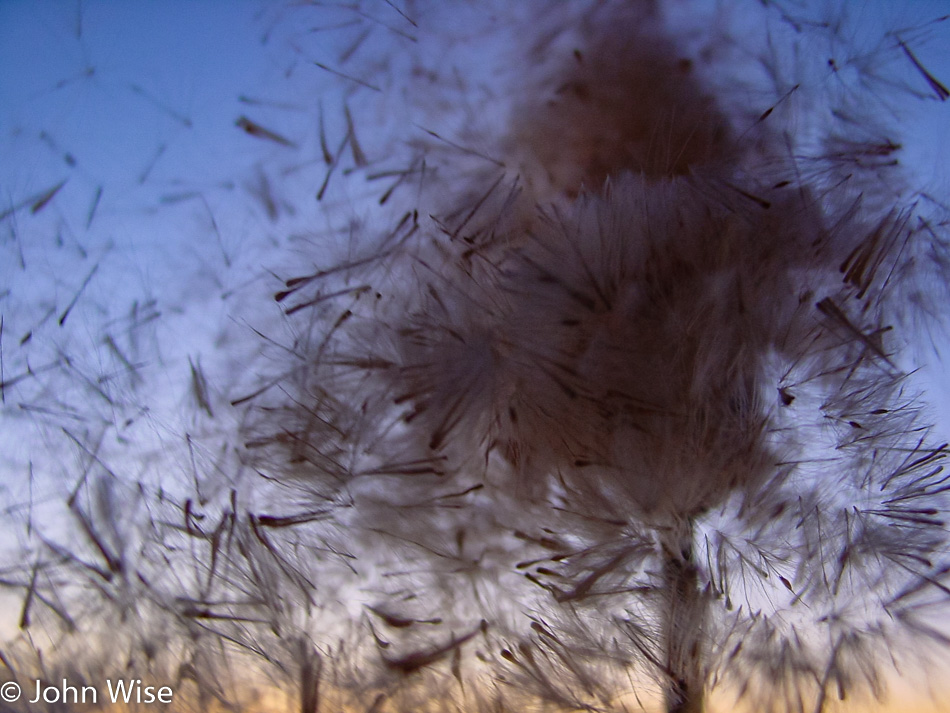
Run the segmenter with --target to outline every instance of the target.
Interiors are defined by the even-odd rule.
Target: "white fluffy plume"
[[[931,438],[909,375],[914,331],[940,313],[948,260],[944,210],[901,166],[894,116],[908,97],[948,94],[914,52],[931,25],[881,32],[872,53],[850,44],[846,7],[777,2],[436,2],[386,2],[285,7],[271,19],[295,54],[337,81],[337,94],[316,102],[308,147],[323,161],[315,191],[333,238],[308,234],[283,261],[290,276],[274,289],[283,337],[261,304],[239,314],[255,325],[231,356],[241,373],[215,376],[236,386],[214,404],[201,362],[189,362],[196,409],[222,446],[218,453],[187,436],[186,478],[154,493],[125,483],[142,516],[117,518],[110,479],[102,479],[92,502],[84,476],[67,501],[88,549],[35,542],[56,571],[94,573],[89,600],[119,620],[133,611],[143,623],[129,658],[160,668],[156,637],[181,653],[177,676],[198,683],[199,700],[227,697],[210,675],[243,655],[292,683],[305,712],[357,704],[369,710],[627,710],[659,698],[669,713],[699,713],[721,694],[772,711],[823,711],[831,698],[883,694],[882,676],[914,641],[943,646],[950,638],[929,616],[947,597],[945,446]],[[286,148],[293,143],[242,116],[241,130]],[[300,26],[337,27],[337,44],[317,45]],[[26,592],[55,610],[34,566]],[[267,174],[259,169],[255,191],[270,197]]]

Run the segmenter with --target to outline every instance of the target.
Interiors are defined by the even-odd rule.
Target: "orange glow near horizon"
[[[284,689],[271,683],[245,681],[248,687],[246,693],[236,695],[234,705],[216,699],[212,694],[199,695],[194,686],[186,681],[174,694],[172,702],[160,709],[174,713],[199,710],[203,713],[297,713],[301,706],[297,684],[288,684]],[[841,701],[830,697],[820,713],[946,713],[950,710],[946,687],[934,688],[922,682],[917,685],[906,679],[892,677],[888,682],[888,693],[883,701],[875,701],[871,698]],[[405,706],[392,708],[387,705],[385,697],[378,692],[369,692],[366,700],[358,699],[358,694],[336,690],[326,684],[322,688],[317,710],[344,713],[370,711],[377,713],[408,710]],[[83,685],[69,680],[71,686],[93,685],[99,693],[95,706],[90,703],[66,710],[100,710],[112,713],[142,713],[154,708],[154,703],[110,703],[105,682],[86,681]],[[631,692],[614,701],[606,711],[665,713],[661,702],[646,695]],[[705,713],[753,713],[761,709],[747,702],[736,703],[730,692],[719,689],[707,699]],[[35,677],[20,681],[23,694],[19,704],[29,703],[35,695]],[[466,699],[473,707],[452,709],[464,713],[478,713],[487,709],[471,703],[473,696],[469,683]],[[443,699],[436,694],[430,701],[434,708],[422,705],[415,708],[419,712],[442,710],[438,707]],[[806,702],[804,713],[818,713],[809,707],[810,702]],[[112,680],[129,680],[133,676],[114,676]],[[149,680],[157,687],[167,684]],[[56,681],[47,681],[46,685],[57,686]],[[542,708],[546,711],[563,710]]]

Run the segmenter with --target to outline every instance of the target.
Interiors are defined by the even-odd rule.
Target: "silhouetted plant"
[[[311,325],[290,348],[300,361],[287,380],[293,404],[275,420],[295,456],[326,480],[326,468],[355,499],[353,525],[417,550],[394,558],[435,589],[472,588],[455,610],[492,621],[484,590],[537,611],[536,628],[511,622],[506,635],[519,642],[501,651],[503,675],[568,708],[613,701],[582,662],[601,655],[638,664],[655,678],[670,711],[701,710],[706,689],[722,681],[772,707],[822,706],[829,691],[879,690],[878,668],[900,631],[924,631],[907,591],[940,590],[943,565],[932,560],[943,548],[941,446],[930,445],[896,355],[905,346],[892,332],[913,304],[927,301],[929,264],[939,270],[945,245],[893,158],[899,145],[870,120],[874,102],[841,76],[847,66],[865,87],[882,80],[864,57],[833,56],[820,80],[790,65],[806,18],[775,8],[793,52],[768,47],[761,58],[769,83],[731,71],[728,58],[700,70],[665,33],[660,9],[636,4],[621,9],[583,8],[525,54],[545,68],[513,106],[508,132],[473,149],[423,144],[403,178],[429,196],[390,233],[349,244],[346,259],[289,281],[277,300]],[[589,615],[596,629],[572,641],[548,620]],[[544,593],[540,600],[499,582],[516,570]],[[446,637],[426,664],[450,658],[466,638]],[[771,98],[753,107],[734,106],[740,89]],[[540,57],[559,41],[573,50],[554,62]],[[830,23],[812,31],[834,43],[840,29]],[[888,49],[913,57],[897,32]],[[842,90],[826,94],[819,81],[840,81]]]
[[[308,263],[276,291],[285,337],[257,307],[250,314],[265,354],[216,402],[200,360],[189,361],[192,401],[204,433],[161,444],[184,476],[160,485],[117,476],[98,455],[95,429],[72,436],[84,468],[65,505],[79,538],[31,532],[29,562],[8,584],[25,592],[24,617],[37,607],[73,643],[93,635],[92,620],[136,622],[121,649],[128,666],[190,684],[201,707],[226,702],[251,676],[226,677],[234,661],[251,662],[279,688],[295,687],[303,711],[358,705],[371,710],[628,709],[658,695],[669,712],[700,712],[717,689],[764,710],[824,710],[830,698],[884,693],[882,672],[921,641],[944,645],[948,637],[929,615],[947,600],[945,446],[932,439],[907,367],[915,330],[940,308],[947,248],[942,205],[914,188],[885,115],[914,93],[948,94],[913,53],[927,26],[887,32],[871,53],[852,47],[845,11],[779,2],[713,8],[670,2],[600,3],[361,4],[287,9],[274,27],[340,26],[333,62],[303,40],[294,51],[346,86],[341,107],[322,106],[312,143],[326,171],[313,190],[339,240],[307,241],[296,254]],[[290,149],[295,143],[242,115],[240,130]],[[379,207],[360,213],[346,201],[365,178]],[[742,13],[754,17],[762,33],[746,37]],[[268,174],[258,171],[255,192],[269,196]],[[324,125],[324,113],[341,115],[336,135]],[[391,115],[407,121],[374,132]]]

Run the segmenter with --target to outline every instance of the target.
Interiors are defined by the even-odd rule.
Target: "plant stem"
[[[694,559],[692,522],[688,522],[685,526],[672,531],[669,540],[662,543],[664,589],[668,599],[664,603],[662,626],[665,642],[668,685],[665,695],[667,713],[701,713],[704,709],[703,632],[705,624],[707,602],[698,585],[698,572]]]

